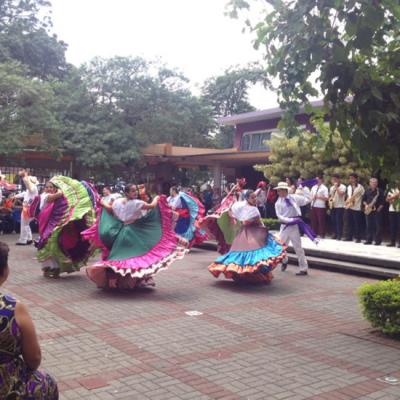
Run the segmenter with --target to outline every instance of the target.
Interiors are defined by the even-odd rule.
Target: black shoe
[[[31,245],[33,242],[33,240],[28,240],[26,244],[29,245]]]
[[[362,240],[359,239],[355,240],[355,243],[361,243],[361,241]],[[369,244],[371,244],[370,242]],[[367,243],[366,242],[366,244],[367,244]]]
[[[286,271],[288,263],[282,263],[281,267],[281,271],[283,272]]]
[[[336,234],[335,236],[334,234],[331,238],[331,239],[336,240],[337,238]]]
[[[335,240],[341,241],[342,239],[343,238],[339,237]]]
[[[366,245],[371,245],[372,243],[372,241],[367,241],[363,243]]]
[[[388,243],[386,246],[389,247],[394,247],[397,245],[393,242]]]
[[[375,242],[376,247],[377,246],[381,245],[381,242]]]
[[[352,239],[350,238],[344,238],[343,241],[352,241]]]
[[[295,274],[297,276],[307,276],[308,274],[308,272],[306,271],[300,271]]]
[[[28,244],[29,243],[16,242],[16,245],[20,246],[24,246]]]

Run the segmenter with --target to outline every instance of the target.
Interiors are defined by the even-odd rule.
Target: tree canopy
[[[228,69],[221,75],[209,78],[204,84],[202,88],[202,101],[211,107],[211,114],[216,121],[219,118],[235,114],[252,111],[255,109],[250,103],[248,97],[249,88],[256,83],[265,83],[265,75],[263,70],[257,65],[249,65],[243,68],[237,67]],[[224,147],[228,148],[233,146],[234,128],[215,124],[214,129],[216,134],[214,143],[219,147]]]
[[[185,87],[186,78],[160,64],[152,63],[141,58],[115,57],[111,59],[96,58],[82,68],[59,86],[59,98],[67,100],[60,102],[59,110],[63,120],[63,141],[66,149],[75,154],[82,164],[91,167],[131,164],[138,158],[141,150],[148,144],[157,143],[172,142],[176,145],[198,145],[203,147],[209,143],[208,135],[210,124],[209,109],[201,104]]]
[[[307,105],[312,97],[322,95],[325,105],[325,113],[329,116],[332,134],[337,128],[344,140],[348,140],[356,152],[375,170],[381,170],[386,177],[398,173],[400,166],[400,8],[398,0],[368,1],[364,0],[270,0],[264,16],[255,24],[248,24],[255,34],[255,46],[265,53],[268,78],[279,80],[278,93],[281,106],[287,111],[283,123],[289,136],[297,133],[293,118],[302,103]],[[232,0],[229,5],[234,16],[239,9],[251,7],[256,1]]]

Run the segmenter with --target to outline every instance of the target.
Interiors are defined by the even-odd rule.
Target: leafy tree
[[[50,16],[44,12],[50,7],[50,2],[43,0],[3,0],[0,4],[0,62],[18,61],[27,66],[28,66],[27,75],[42,79],[51,79],[51,77],[62,77],[68,68],[65,58],[66,44],[58,39],[56,35],[51,35],[49,31],[52,25]]]
[[[293,118],[302,102],[307,104],[311,96],[323,95],[326,113],[330,117],[331,133],[337,129],[345,141],[349,141],[362,158],[374,169],[381,169],[384,175],[389,176],[399,170],[400,164],[400,9],[398,0],[295,0],[289,1],[271,0],[264,16],[256,25],[249,25],[256,35],[255,46],[262,49],[266,55],[268,77],[279,79],[278,93],[281,105],[287,112],[282,122],[290,136],[296,133]],[[249,8],[254,2],[243,0],[232,0],[230,4],[233,15],[241,8]]]
[[[327,132],[323,132],[319,135],[309,132],[302,132],[301,134],[292,137],[282,136],[272,138],[269,142],[270,150],[269,160],[270,164],[256,166],[256,170],[263,172],[265,176],[275,181],[278,181],[287,176],[301,176],[307,179],[314,178],[317,173],[323,172],[327,178],[331,177],[335,172],[346,178],[352,172],[357,172],[360,177],[368,178],[372,172],[363,165],[337,132],[328,137]],[[331,151],[327,152],[326,148],[330,140],[333,144]]]
[[[36,81],[26,77],[26,68],[18,63],[0,63],[0,136],[1,140],[0,153],[5,154],[15,153],[23,148],[28,146],[35,149],[45,149],[50,152],[57,152],[59,144],[58,135],[60,128],[54,110],[50,106],[53,102],[54,98],[52,89],[50,85]]]
[[[202,91],[202,98],[203,102],[211,107],[212,116],[216,119],[230,115],[247,112],[256,110],[248,101],[248,91],[251,85],[261,82],[265,83],[264,71],[258,65],[250,65],[245,68],[230,68],[222,75],[208,79],[203,86]],[[219,147],[228,148],[233,146],[234,128],[227,126],[221,126],[215,125],[214,128],[216,134],[214,143]]]
[[[171,142],[176,145],[207,145],[210,122],[209,109],[204,106],[185,89],[186,80],[177,73],[157,64],[148,62],[141,58],[115,57],[111,59],[96,58],[80,70],[70,74],[69,79],[59,84],[58,93],[60,117],[65,127],[62,133],[65,148],[76,155],[79,162],[88,167],[95,168],[109,168],[121,165],[132,166],[138,159],[143,148],[149,144]]]

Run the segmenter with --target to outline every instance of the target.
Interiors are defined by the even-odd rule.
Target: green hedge
[[[278,219],[270,218],[263,218],[262,220],[265,226],[268,227],[269,230],[279,230],[280,226]]]
[[[358,289],[358,293],[364,317],[371,323],[373,327],[380,329],[384,333],[392,335],[400,335],[400,279],[396,277],[396,279],[384,281],[372,284],[364,284]]]

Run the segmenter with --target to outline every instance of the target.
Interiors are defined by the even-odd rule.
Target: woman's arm
[[[62,197],[63,196],[63,192],[61,190],[57,190],[56,193],[48,194],[46,197],[46,202],[53,202],[57,199]]]
[[[25,362],[30,369],[35,370],[40,366],[41,360],[41,352],[40,347],[33,322],[31,317],[25,305],[19,302],[17,302],[15,309],[15,317],[17,323],[20,328],[22,335],[22,355]]]
[[[101,199],[100,202],[101,207],[102,207],[108,211],[110,213],[112,213],[112,207],[113,201],[109,202],[104,201],[104,199]]]
[[[159,196],[156,196],[151,203],[144,203],[142,207],[143,210],[146,210],[155,208],[157,205],[159,200]]]

